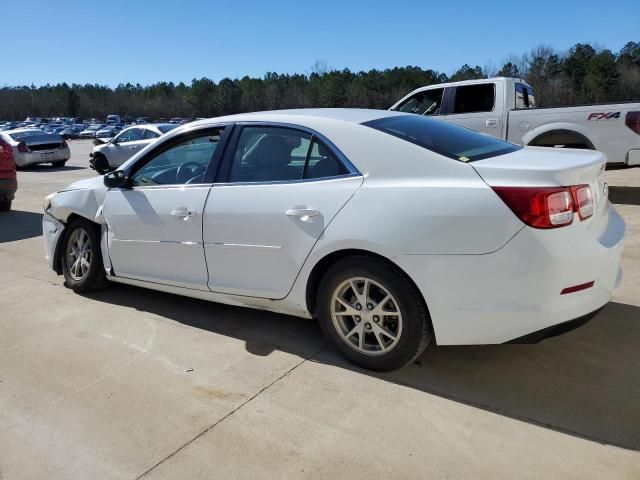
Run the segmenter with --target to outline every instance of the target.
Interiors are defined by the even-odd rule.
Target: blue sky
[[[98,83],[113,86],[125,82],[148,84],[160,81],[185,81],[206,76],[217,81],[224,77],[263,76],[268,70],[283,73],[308,73],[316,60],[324,61],[328,66],[353,71],[415,65],[451,74],[464,63],[483,66],[490,60],[499,66],[509,54],[520,54],[542,43],[564,51],[578,42],[590,42],[617,51],[629,40],[640,41],[640,0],[592,1],[493,1],[453,0],[436,2],[420,1],[271,1],[128,0],[84,1],[60,0],[28,0],[25,4],[11,0],[0,0],[1,36],[5,54],[0,71],[0,85],[12,85],[58,83]]]

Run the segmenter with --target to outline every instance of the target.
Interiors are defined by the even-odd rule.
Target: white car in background
[[[21,129],[8,130],[0,132],[0,138],[11,146],[15,163],[17,168],[27,167],[38,164],[49,163],[56,167],[63,167],[70,157],[70,151],[67,143],[60,134],[48,133],[36,128],[23,128]]]
[[[622,278],[620,260],[625,232],[624,221],[608,200],[602,176],[606,160],[601,152],[571,149],[525,148],[448,123],[418,115],[376,110],[314,109],[234,115],[188,124],[169,133],[111,173],[78,182],[45,198],[43,224],[47,258],[51,267],[65,277],[65,285],[80,293],[102,288],[111,281],[230,304],[318,319],[326,336],[344,356],[362,367],[378,370],[396,369],[414,360],[431,340],[441,345],[486,344],[534,340],[566,330],[588,319],[611,299]]]
[[[166,123],[168,124],[156,124],[138,125],[132,126],[123,130],[109,141],[103,144],[94,147],[90,156],[90,166],[99,173],[103,174],[113,170],[121,165],[139,151],[148,145],[154,142],[161,136],[167,132],[177,127],[178,125]]]

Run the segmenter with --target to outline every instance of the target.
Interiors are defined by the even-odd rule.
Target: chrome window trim
[[[246,186],[255,185],[269,185],[288,184],[307,183],[323,181],[333,181],[358,177],[363,177],[362,173],[350,173],[343,175],[328,177],[304,179],[288,180],[263,181],[255,182],[224,182],[214,183],[212,187]]]

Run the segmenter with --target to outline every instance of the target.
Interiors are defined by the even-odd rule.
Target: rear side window
[[[419,92],[411,97],[398,106],[395,110],[408,113],[412,113],[422,115],[439,115],[444,91],[444,89],[442,88]]]
[[[410,115],[398,115],[370,121],[362,124],[418,145],[426,149],[450,158],[465,162],[470,162],[513,152],[519,150],[521,147],[478,132],[443,121],[422,116]]]
[[[489,112],[494,109],[495,99],[495,86],[492,82],[485,84],[480,84],[456,87],[455,92],[453,112],[455,114],[481,112]]]
[[[144,132],[143,139],[153,139],[158,137],[159,135],[155,132],[151,130],[147,129],[145,129]]]
[[[516,109],[524,109],[535,108],[535,100],[533,90],[531,87],[520,83],[515,83],[515,105]]]

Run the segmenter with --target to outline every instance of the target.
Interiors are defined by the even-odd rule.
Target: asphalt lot
[[[591,323],[571,333],[535,344],[470,347],[430,347],[415,364],[391,374],[372,374],[345,363],[325,343],[316,323],[286,316],[232,307],[120,285],[96,294],[80,296],[63,287],[62,279],[49,270],[44,258],[40,222],[43,197],[75,180],[95,175],[88,167],[89,141],[73,141],[71,161],[62,170],[45,166],[19,172],[19,189],[12,212],[0,216],[0,479],[175,478],[484,478],[640,479],[640,168],[606,171],[613,198],[627,222],[628,234],[624,257],[625,279],[615,298]]]

